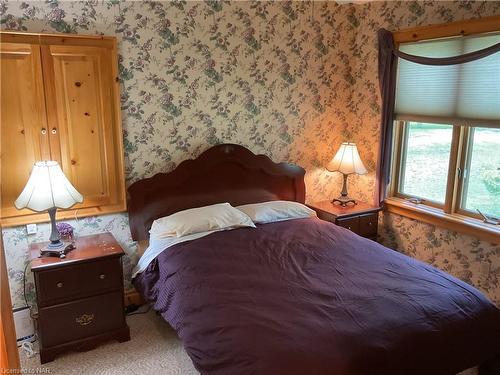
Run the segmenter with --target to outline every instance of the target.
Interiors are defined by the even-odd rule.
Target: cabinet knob
[[[368,225],[371,226],[374,224],[370,221],[369,223],[368,221]]]
[[[351,226],[348,226],[347,229],[350,230],[352,229]]]
[[[43,135],[47,134],[47,129],[46,128],[42,128],[41,130],[41,134]]]
[[[58,288],[62,288],[63,287],[63,283],[61,282],[59,282],[56,284]]]
[[[53,127],[51,131],[52,134],[57,134],[57,128]]]
[[[99,278],[102,280],[106,278],[106,275],[105,274],[101,274],[100,273]]]

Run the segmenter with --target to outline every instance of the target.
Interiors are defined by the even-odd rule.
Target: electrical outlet
[[[27,226],[26,224],[27,232],[28,235],[32,234],[36,234],[37,232],[37,225],[35,224],[28,224]]]

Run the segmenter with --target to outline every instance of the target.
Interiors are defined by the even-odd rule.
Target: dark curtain
[[[397,60],[400,58],[419,64],[439,66],[461,64],[469,62],[483,58],[495,53],[500,52],[500,42],[494,45],[483,49],[462,55],[442,58],[433,58],[410,55],[395,49],[392,33],[384,29],[378,30],[378,41],[379,45],[378,58],[379,60],[378,65],[379,83],[382,103],[381,114],[381,122],[380,143],[376,175],[376,198],[381,205],[387,195],[387,190],[390,180],[390,174],[392,149],[393,129],[397,66]]]
[[[377,186],[376,197],[377,203],[382,204],[386,197],[388,185],[390,180],[391,157],[392,153],[393,125],[395,98],[397,63],[397,57],[393,54],[394,46],[392,33],[384,29],[380,29],[378,32],[379,49],[378,54],[378,66],[379,82],[382,106],[381,111],[381,120],[380,141],[378,159],[376,174],[376,188]]]

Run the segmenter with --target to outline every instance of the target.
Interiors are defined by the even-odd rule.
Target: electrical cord
[[[34,326],[36,322],[35,319],[36,319],[33,313],[33,311],[32,307],[28,302],[26,292],[26,273],[27,267],[31,263],[27,262],[24,269],[23,274],[23,295],[26,306],[29,310],[30,318],[33,320]],[[38,334],[35,328],[33,343],[34,342],[38,340]],[[28,353],[28,352],[27,348],[23,347],[29,359],[32,354]]]
[[[30,315],[31,313],[31,307],[28,302],[26,294],[26,271],[29,264],[29,262],[27,262],[24,268],[23,277],[23,292],[24,300],[27,308],[28,307],[30,310]]]
[[[146,310],[144,311],[138,311],[138,309],[144,305],[139,306],[136,311],[128,313],[125,315],[128,316],[144,314],[148,313],[151,309],[151,305],[150,304],[146,305],[148,306]]]

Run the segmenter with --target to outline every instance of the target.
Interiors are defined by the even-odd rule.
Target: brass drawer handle
[[[85,326],[90,324],[93,323],[94,319],[94,314],[84,314],[79,317],[75,318],[76,323],[80,324],[81,326]]]
[[[106,278],[106,275],[105,274],[101,274],[100,273],[99,278],[102,280]]]
[[[63,283],[61,282],[59,282],[56,284],[58,288],[62,288],[63,287]]]
[[[55,128],[52,128],[51,133],[53,134],[57,134],[57,128],[53,127]]]
[[[41,130],[41,134],[43,135],[47,134],[47,132],[46,128],[42,128]]]

